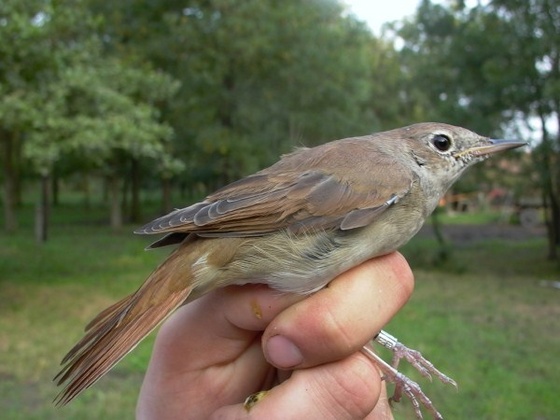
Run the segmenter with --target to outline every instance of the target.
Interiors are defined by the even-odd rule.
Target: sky
[[[391,0],[387,1],[371,0],[342,0],[359,20],[365,21],[376,35],[380,35],[381,27],[384,23],[401,19],[414,14],[421,0]]]

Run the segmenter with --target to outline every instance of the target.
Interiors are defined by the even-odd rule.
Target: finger
[[[387,392],[386,381],[381,381],[381,392],[378,399],[377,403],[374,408],[364,420],[393,420],[394,418],[391,406]]]
[[[241,287],[231,287],[217,290],[181,308],[166,321],[159,331],[156,343],[156,350],[161,350],[165,353],[168,366],[175,357],[183,366],[189,355],[197,356],[187,364],[189,369],[201,369],[214,364],[226,361],[234,357],[247,346],[259,332],[264,330],[271,320],[292,304],[304,298],[300,296],[283,294],[260,285]],[[228,352],[223,351],[227,348]]]
[[[264,387],[271,366],[263,358],[261,343],[261,332],[276,315],[301,297],[282,294],[262,286],[249,286],[223,289],[203,297],[181,308],[163,324],[156,339],[152,356],[142,387],[137,412],[145,418],[157,418],[163,413],[172,417],[176,412],[180,418],[187,413],[194,418],[205,418],[215,407],[241,401],[248,395]],[[212,390],[212,398],[208,397],[208,390]]]
[[[155,419],[164,418],[199,419],[206,418],[218,407],[242,401],[249,395],[265,387],[271,367],[263,358],[260,340],[256,340],[248,345],[233,361],[224,364],[197,370],[193,370],[177,362],[175,370],[168,370],[164,374],[164,369],[158,368],[163,364],[170,368],[163,353],[154,352],[142,385],[137,407],[137,419]],[[203,355],[185,357],[185,365],[189,365],[189,360]]]
[[[368,261],[341,275],[331,282],[329,286],[306,299],[291,306],[274,319],[263,334],[264,352],[268,361],[277,367],[283,369],[307,367],[340,359],[357,351],[381,329],[404,304],[410,296],[413,286],[413,276],[404,258],[398,252]]]
[[[357,353],[347,358],[337,362],[295,371],[289,379],[271,390],[248,411],[242,403],[220,408],[210,418],[231,419],[249,418],[270,420],[279,419],[285,420],[306,418],[337,419],[364,419],[374,408],[380,395],[381,387],[380,375],[374,364],[361,354]]]

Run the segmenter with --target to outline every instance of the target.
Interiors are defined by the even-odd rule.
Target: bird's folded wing
[[[141,234],[164,233],[194,233],[200,236],[258,236],[285,228],[295,233],[320,229],[353,229],[368,225],[382,212],[408,193],[414,181],[413,173],[399,165],[390,156],[376,155],[374,164],[370,160],[372,155],[362,154],[353,142],[343,148],[322,150],[306,149],[287,156],[273,166],[228,185],[210,195],[203,201],[170,213],[153,221],[136,232]]]

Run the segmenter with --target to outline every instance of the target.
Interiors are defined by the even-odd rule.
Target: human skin
[[[366,262],[339,276],[326,287],[310,296],[283,294],[262,285],[233,286],[217,290],[177,310],[162,326],[156,339],[152,356],[139,397],[136,414],[138,419],[302,419],[392,419],[392,414],[387,399],[384,383],[375,364],[360,351],[363,345],[376,335],[408,300],[413,288],[413,276],[404,258],[397,252]],[[242,404],[246,397],[263,389],[270,391],[249,410]]]

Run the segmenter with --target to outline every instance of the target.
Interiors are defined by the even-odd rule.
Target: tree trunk
[[[115,174],[110,176],[107,181],[107,187],[109,200],[110,210],[110,225],[113,230],[120,230],[123,225],[122,210],[120,198],[120,184],[118,176]]]
[[[439,215],[442,209],[439,205],[434,211],[431,216],[432,224],[433,231],[437,241],[438,245],[437,258],[435,262],[437,266],[450,259],[450,256],[452,248],[446,239],[442,229],[441,220],[440,222]]]
[[[121,189],[121,212],[124,218],[128,217],[129,213],[129,198],[130,180],[130,176],[125,176],[122,182]]]
[[[82,185],[83,195],[83,200],[84,208],[88,211],[91,207],[91,190],[89,174],[84,172],[83,177]]]
[[[140,192],[141,176],[140,166],[139,162],[137,158],[132,157],[130,171],[131,169],[130,186],[131,190],[130,213],[130,221],[134,223],[140,223],[142,218],[141,215]]]
[[[104,204],[108,204],[110,200],[109,193],[109,179],[107,176],[102,184],[102,203]]]
[[[557,198],[551,193],[550,200],[550,209],[551,217],[550,236],[549,259],[558,259],[558,248],[560,244],[560,203],[558,203]]]
[[[22,160],[23,150],[23,141],[21,141],[21,135],[18,131],[14,137],[14,147],[13,151],[12,160],[14,167],[15,183],[14,181],[15,194],[14,192],[15,198],[16,208],[20,208],[23,204],[23,197],[22,178],[21,174],[23,169],[21,168],[23,159]]]
[[[17,200],[17,173],[15,165],[14,153],[15,143],[15,136],[11,133],[1,129],[0,134],[0,141],[3,145],[3,153],[4,158],[3,167],[3,176],[4,180],[3,191],[4,221],[5,230],[8,232],[14,232],[17,228],[17,218],[16,214]]]
[[[38,243],[43,243],[47,241],[48,237],[49,211],[49,191],[50,177],[46,174],[41,176],[40,187],[40,194],[39,201],[36,207],[35,228],[35,238]]]
[[[166,214],[171,212],[172,208],[171,189],[171,180],[167,177],[162,178],[162,197],[161,208],[162,214]]]
[[[53,206],[56,207],[59,205],[59,194],[60,178],[57,173],[56,167],[54,167],[52,172],[51,179],[51,188],[50,192]]]
[[[543,112],[539,112],[541,124],[542,138],[540,170],[545,208],[545,222],[547,227],[548,247],[548,258],[552,260],[558,259],[558,244],[560,240],[560,204],[558,194],[555,190],[558,180],[554,178],[558,175],[558,170],[555,162],[557,154],[552,146],[548,131],[546,127],[546,114]]]

